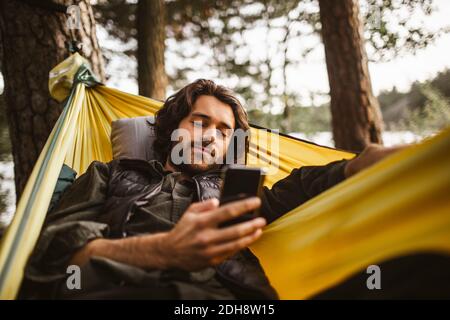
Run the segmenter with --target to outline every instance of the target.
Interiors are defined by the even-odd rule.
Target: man
[[[394,151],[373,145],[352,161],[340,160],[324,166],[304,167],[293,170],[289,176],[276,183],[271,189],[264,188],[262,198],[250,198],[218,207],[221,164],[226,157],[234,131],[249,129],[247,116],[240,103],[229,90],[208,80],[198,80],[168,98],[156,117],[156,140],[154,146],[161,160],[147,161],[132,159],[115,160],[108,163],[93,162],[85,174],[77,179],[48,216],[43,230],[25,273],[24,297],[36,296],[36,292],[45,293],[48,298],[177,298],[196,299],[277,298],[256,257],[246,248],[260,236],[264,226],[313,197]],[[259,207],[262,217],[225,228],[216,228],[219,224]],[[81,269],[81,289],[70,290],[66,283],[68,265],[78,265]],[[184,162],[174,161],[174,149],[181,144],[184,148]],[[184,131],[183,140],[171,141],[174,130]],[[194,134],[200,129],[200,138]]]

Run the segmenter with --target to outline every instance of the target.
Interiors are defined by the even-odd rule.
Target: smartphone
[[[222,176],[223,182],[221,190],[220,205],[222,205],[234,201],[256,196],[260,197],[265,176],[263,170],[264,169],[248,167],[241,165],[229,165],[224,171]],[[259,210],[253,210],[255,211],[246,213],[236,218],[226,221],[219,225],[220,228],[229,226],[256,218],[259,214]]]

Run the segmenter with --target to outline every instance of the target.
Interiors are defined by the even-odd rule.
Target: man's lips
[[[193,146],[192,148],[194,152],[199,152],[204,153],[210,156],[211,156],[214,151],[213,149],[205,147],[197,146]]]
[[[202,152],[207,153],[208,149],[204,147],[202,147],[194,146],[193,148],[194,150]]]

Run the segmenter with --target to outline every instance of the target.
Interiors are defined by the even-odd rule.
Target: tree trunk
[[[364,45],[363,28],[359,15],[359,4],[357,0],[319,0],[322,29],[322,36],[325,49],[326,59],[330,88],[333,134],[336,147],[354,151],[360,151],[370,143],[382,143],[381,133],[382,125],[382,119],[377,99],[373,95],[368,66],[368,60]]]
[[[93,71],[104,81],[103,59],[97,42],[94,16],[88,0],[76,1],[40,1],[21,1],[5,0],[0,2],[0,32],[2,42],[0,56],[5,85],[6,114],[8,119],[14,164],[15,180],[17,199],[19,199],[37,158],[62,110],[62,106],[50,97],[48,89],[48,76],[51,69],[69,55],[64,42],[70,40],[70,32],[66,26],[67,16],[64,12],[64,7],[58,12],[54,4],[65,5],[78,4],[81,10],[81,29],[74,31],[75,36],[82,45],[82,55],[90,60]]]
[[[139,94],[144,96],[156,98],[161,100],[165,99],[165,91],[167,83],[167,77],[165,71],[164,55],[165,47],[165,15],[164,0],[138,0],[137,14],[138,64],[138,74]]]

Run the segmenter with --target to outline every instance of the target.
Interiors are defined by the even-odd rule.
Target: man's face
[[[220,167],[223,162],[235,128],[235,118],[231,107],[212,96],[203,95],[197,98],[189,115],[181,121],[177,131],[182,132],[182,141],[174,143],[174,146],[182,147],[182,151],[189,153],[183,156],[185,160],[183,163],[174,165],[181,171],[191,174],[196,174]],[[169,161],[174,164],[173,158]],[[169,153],[169,158],[174,156]]]

